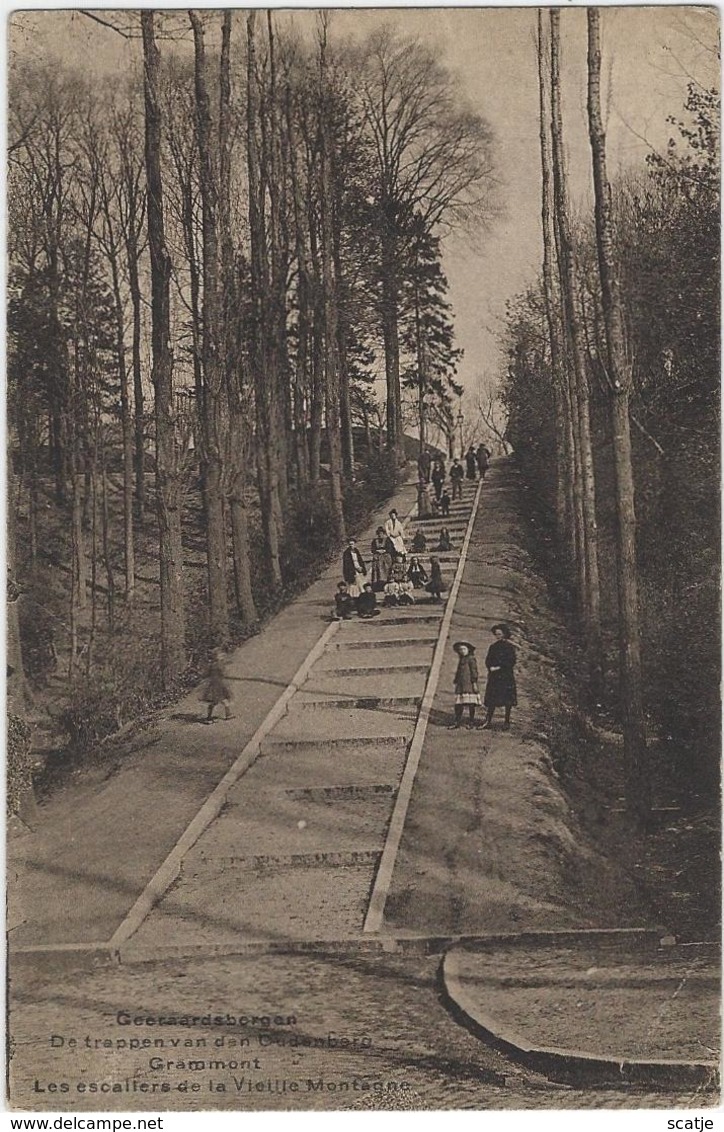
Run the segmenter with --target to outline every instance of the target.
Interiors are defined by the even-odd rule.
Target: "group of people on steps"
[[[476,449],[471,445],[462,459],[455,457],[447,470],[444,456],[438,453],[433,455],[426,448],[418,457],[418,514],[421,518],[434,517],[440,514],[446,518],[449,514],[452,501],[462,500],[462,485],[464,478],[474,482],[478,476],[483,479],[487,472],[491,455],[490,450],[481,442]],[[450,491],[444,486],[449,477]],[[433,495],[429,493],[432,485]]]
[[[412,554],[408,558],[405,529],[396,509],[392,509],[384,526],[378,527],[370,547],[371,561],[368,565],[354,538],[350,539],[342,557],[342,581],[338,582],[333,618],[348,620],[356,614],[363,619],[378,616],[377,595],[384,594],[383,605],[389,607],[415,604],[415,591],[425,590],[433,601],[440,601],[445,588],[439,558],[435,555],[431,555],[429,575],[419,557],[428,552],[427,537],[421,529],[417,531],[412,542]],[[442,527],[437,547],[438,551],[451,551],[452,543],[448,529]]]
[[[415,591],[425,590],[433,601],[440,601],[445,588],[438,557],[431,555],[429,576],[419,558],[428,551],[427,538],[422,528],[416,531],[411,546],[413,552],[408,562],[405,527],[393,507],[384,526],[378,527],[370,547],[371,565],[370,570],[354,539],[350,539],[342,557],[343,579],[338,584],[333,615],[334,619],[349,620],[356,614],[361,619],[372,619],[380,614],[376,596],[384,591],[383,603],[386,607],[415,604]],[[452,645],[459,658],[454,680],[455,700],[453,729],[461,728],[466,706],[469,727],[491,728],[496,708],[504,708],[504,731],[510,728],[511,709],[518,704],[515,676],[516,653],[508,624],[500,623],[491,627],[495,639],[488,650],[485,661],[487,680],[482,704],[487,710],[482,725],[475,722],[476,708],[481,705],[478,669],[474,645],[467,641],[459,641]],[[220,648],[211,649],[206,680],[200,698],[208,705],[204,723],[212,723],[215,706],[222,705],[226,719],[232,718],[230,706],[231,695]],[[490,453],[482,443],[476,451],[471,445],[465,456],[465,470],[459,459],[455,458],[449,470],[453,499],[461,498],[463,477],[474,480],[478,472],[483,479],[488,469]],[[436,502],[446,517],[450,511],[450,495],[444,486],[446,476],[444,459],[424,451],[418,462],[420,477],[419,489],[432,481]],[[440,553],[453,550],[448,528],[442,527],[436,548]]]

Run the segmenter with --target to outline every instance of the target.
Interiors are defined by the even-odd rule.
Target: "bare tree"
[[[161,663],[163,685],[169,688],[183,668],[185,617],[183,601],[181,515],[181,487],[178,474],[174,416],[173,375],[170,322],[170,289],[171,265],[165,239],[163,183],[161,165],[162,124],[159,88],[160,53],[155,38],[154,11],[145,9],[141,13],[144,59],[145,128],[145,157],[148,194],[148,235],[151,260],[153,382],[155,395],[156,459],[156,495],[159,542],[161,616]]]
[[[267,231],[265,201],[265,186],[260,165],[260,148],[261,116],[256,34],[256,12],[250,11],[247,17],[247,150],[249,193],[249,219],[251,254],[252,334],[251,364],[254,381],[257,430],[257,473],[268,562],[271,581],[279,587],[282,583],[280,544],[282,511],[281,507],[278,450],[276,439],[279,418],[277,376],[270,372],[269,345],[270,324],[269,319],[270,290],[269,267],[267,260]]]
[[[340,372],[338,310],[338,280],[334,253],[332,172],[331,167],[331,136],[327,91],[327,16],[324,12],[320,18],[318,30],[319,50],[319,78],[320,194],[322,242],[322,276],[324,316],[326,419],[330,461],[331,495],[336,537],[340,542],[345,536],[345,526],[341,483],[342,465],[340,398]]]
[[[553,187],[558,238],[559,269],[574,382],[580,458],[582,500],[584,523],[584,556],[580,571],[583,583],[583,604],[585,643],[593,698],[597,699],[601,693],[603,666],[600,615],[600,593],[594,467],[592,450],[588,382],[584,344],[578,304],[577,267],[571,229],[567,173],[565,164],[560,89],[560,12],[556,9],[550,9],[551,53],[551,110]]]
[[[189,14],[194,36],[195,63],[196,127],[199,152],[202,212],[203,282],[203,309],[201,347],[203,384],[200,412],[202,427],[201,463],[205,502],[210,636],[214,645],[225,645],[228,635],[228,623],[223,476],[223,456],[228,425],[228,411],[224,373],[222,314],[220,298],[220,262],[218,220],[219,171],[218,132],[213,130],[207,81],[203,23],[198,13],[192,10]]]
[[[575,526],[577,519],[574,497],[574,432],[570,407],[571,403],[562,320],[561,296],[554,274],[556,252],[550,126],[550,113],[543,11],[538,9],[538,58],[540,113],[540,137],[542,184],[541,212],[543,240],[543,283],[550,349],[556,428],[556,515],[560,546],[568,548],[569,564],[572,568],[576,560],[576,539]]]
[[[644,824],[650,813],[650,791],[643,706],[637,572],[635,500],[629,416],[629,401],[632,385],[632,367],[627,356],[621,295],[614,251],[614,232],[610,184],[607,177],[605,132],[601,110],[600,81],[601,68],[600,11],[590,7],[587,12],[588,42],[588,114],[595,197],[596,237],[605,338],[609,397],[610,401],[616,492],[620,688],[623,718],[625,786],[627,809]]]
[[[490,210],[493,169],[491,132],[482,118],[465,108],[460,89],[430,50],[385,26],[368,38],[358,60],[359,78],[376,160],[375,175],[381,257],[381,288],[380,311],[386,366],[388,446],[403,462],[402,413],[399,346],[400,256],[405,224],[413,215],[421,216],[429,232],[441,224],[451,227],[463,223],[479,222]]]

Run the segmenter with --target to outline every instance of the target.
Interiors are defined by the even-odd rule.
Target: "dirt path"
[[[515,472],[508,461],[495,463],[485,482],[449,638],[468,640],[476,646],[483,690],[485,654],[492,640],[491,627],[500,620],[511,624],[518,653],[517,676],[519,707],[514,710],[511,731],[504,732],[497,717],[490,731],[447,729],[453,718],[453,680],[457,659],[451,648],[447,650],[386,910],[386,926],[436,933],[471,933],[594,927],[646,926],[652,923],[625,871],[603,856],[581,827],[553,770],[545,730],[558,692],[549,649],[563,631],[551,612],[543,587],[524,550],[516,504]]]

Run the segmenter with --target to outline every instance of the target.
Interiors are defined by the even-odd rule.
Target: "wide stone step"
[[[384,695],[395,697],[419,694],[424,684],[421,673],[428,671],[426,666],[417,671],[399,673],[395,680],[391,680],[387,674],[370,671],[357,675],[338,670],[316,668],[312,670],[308,679],[296,695],[306,698],[319,695],[331,695],[341,698],[348,696],[354,699]]]
[[[324,751],[338,753],[344,751],[363,751],[368,748],[378,750],[383,747],[404,749],[409,741],[408,735],[383,735],[383,736],[319,738],[309,739],[287,739],[271,737],[262,742],[260,749],[263,756],[283,753],[295,756],[303,755],[311,751]]]
[[[230,855],[221,857],[187,857],[183,863],[182,876],[197,876],[203,873],[222,873],[230,870],[253,872],[298,869],[307,870],[311,869],[375,867],[381,854],[380,849],[379,850],[318,851],[283,854],[257,854],[249,856]]]
[[[337,659],[330,666],[318,667],[314,671],[334,671],[345,677],[361,677],[379,675],[399,675],[428,673],[430,665],[426,663],[410,664],[403,663],[387,665],[383,664],[360,666],[346,666]]]
[[[233,870],[231,884],[228,867],[214,870],[200,869],[196,875],[183,877],[153,911],[134,938],[137,947],[152,946],[161,937],[173,936],[188,946],[220,945],[257,940],[298,940],[335,939],[359,935],[362,930],[379,855],[369,850],[357,865],[348,864],[348,859],[328,857],[326,864],[287,864]]]
[[[345,700],[345,708],[331,707],[323,702],[315,711],[299,709],[300,698],[297,694],[292,700],[287,713],[280,721],[273,733],[273,740],[312,740],[324,742],[330,739],[354,738],[359,739],[386,738],[403,734],[408,730],[411,737],[417,716],[415,705],[399,704],[396,710],[379,706],[364,708],[353,706]]]
[[[405,540],[409,552],[409,545],[417,530],[421,529],[428,539],[437,534],[442,526],[457,532],[465,529],[469,522],[469,514],[446,518],[432,517],[414,518],[408,523]]]
[[[370,638],[366,640],[344,641],[335,641],[329,648],[330,653],[343,653],[347,650],[357,651],[374,648],[414,648],[434,646],[438,638],[427,634],[418,636],[393,637],[388,639],[378,639]]]
[[[310,787],[293,788],[285,790],[285,794],[294,800],[305,801],[353,800],[359,802],[365,802],[378,796],[383,796],[389,799],[396,793],[396,785],[391,783],[370,783],[364,784],[355,783],[351,784]]]
[[[419,708],[423,696],[383,696],[365,695],[341,697],[335,697],[330,693],[329,697],[318,696],[308,699],[302,699],[297,705],[301,711],[316,711],[320,709],[335,708],[347,708],[372,710],[391,709],[402,707]]]
[[[283,743],[263,747],[262,754],[253,767],[255,789],[262,791],[278,790],[283,787],[289,790],[325,788],[331,785],[339,787],[347,785],[377,785],[384,782],[396,788],[402,773],[412,732],[409,736],[346,738],[321,744],[317,742],[302,741],[294,745]]]
[[[379,622],[375,619],[375,626],[408,626],[416,624],[427,625],[439,623],[443,615],[443,603],[431,608],[427,605],[400,607],[395,607],[389,611],[391,615],[378,618]]]

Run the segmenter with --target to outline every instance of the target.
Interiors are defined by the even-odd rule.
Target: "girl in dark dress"
[[[511,707],[517,706],[517,692],[514,671],[516,660],[516,650],[511,641],[511,629],[505,624],[498,624],[491,628],[496,640],[489,648],[485,663],[488,671],[488,678],[484,698],[484,702],[487,712],[483,728],[490,728],[495,707],[504,707],[505,713],[504,730],[510,730]]]
[[[478,684],[478,671],[477,664],[474,654],[475,650],[473,645],[467,642],[456,642],[453,646],[459,657],[458,664],[454,680],[455,696],[455,719],[452,727],[457,729],[461,726],[464,709],[467,705],[469,714],[469,727],[475,727],[475,709],[480,703]]]

